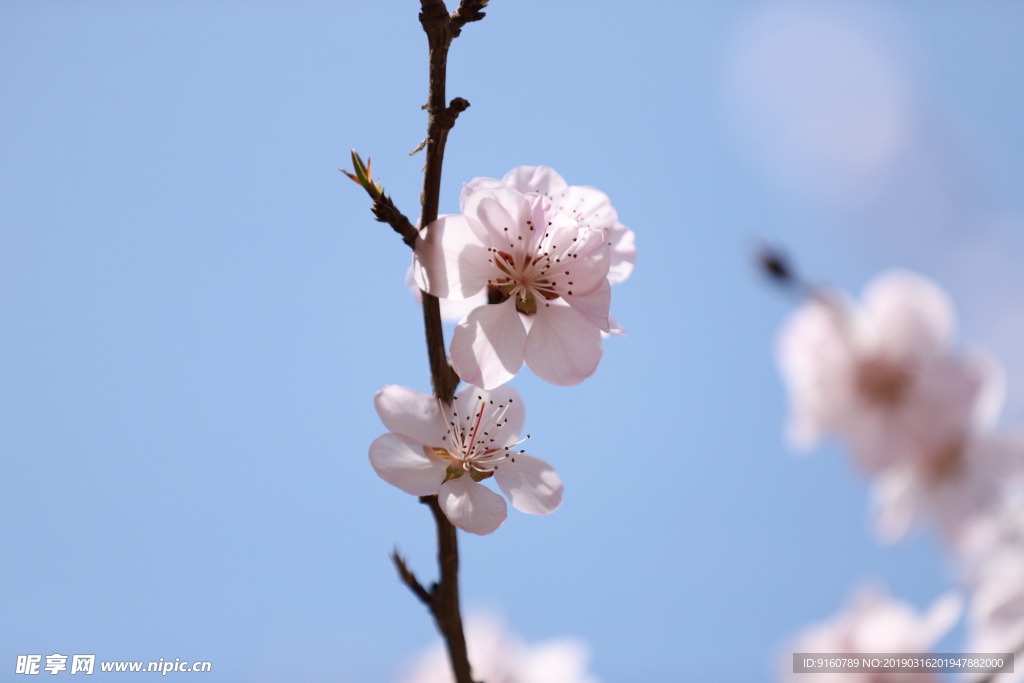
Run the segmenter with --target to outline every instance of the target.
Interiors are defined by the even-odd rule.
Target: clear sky
[[[367,445],[382,432],[371,395],[387,383],[429,390],[420,314],[403,283],[410,253],[387,226],[372,221],[365,195],[336,170],[357,147],[407,215],[417,215],[422,156],[408,157],[425,134],[426,46],[414,2],[91,2],[4,0],[0,13],[0,671],[12,672],[17,654],[94,653],[101,660],[209,660],[211,681],[389,681],[436,635],[426,612],[397,580],[386,556],[397,545],[424,582],[435,574],[433,528],[428,510],[375,476],[367,460]],[[571,634],[589,642],[595,675],[612,681],[773,680],[781,648],[801,629],[834,613],[864,581],[882,580],[895,595],[923,607],[951,585],[950,569],[928,533],[893,548],[879,547],[867,525],[867,489],[835,446],[801,459],[791,456],[783,439],[787,400],[772,359],[775,333],[794,303],[771,289],[750,265],[761,240],[785,246],[810,278],[854,290],[893,265],[912,268],[942,282],[961,310],[961,340],[992,349],[1010,372],[1006,425],[1024,419],[1024,89],[1024,4],[1013,2],[613,2],[493,0],[485,21],[467,26],[449,56],[449,94],[472,102],[450,135],[440,209],[455,212],[461,183],[523,164],[553,166],[572,184],[602,188],[637,236],[640,255],[633,278],[614,289],[612,311],[629,336],[607,340],[599,372],[575,389],[548,386],[525,371],[513,381],[525,401],[532,452],[550,462],[565,480],[565,505],[548,518],[518,514],[490,537],[462,537],[464,605],[498,610],[528,643]]]

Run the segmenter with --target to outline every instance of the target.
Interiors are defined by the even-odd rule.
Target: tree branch
[[[398,553],[397,548],[392,553],[390,557],[398,572],[401,579],[420,600],[430,608],[432,605],[432,596],[418,581],[412,572],[408,568],[404,560]]]
[[[487,15],[481,10],[488,5],[488,0],[462,0],[456,11],[452,13],[451,18],[453,26],[454,36],[458,36],[462,27],[467,23],[481,20]]]
[[[428,37],[429,55],[429,93],[426,108],[428,112],[428,124],[420,225],[425,227],[437,219],[444,152],[448,134],[460,113],[469,107],[469,102],[461,98],[454,98],[450,105],[446,105],[446,72],[448,52],[451,42],[467,19],[457,26],[447,11],[443,0],[421,0],[420,21]],[[425,292],[422,296],[426,337],[434,395],[446,403],[451,403],[459,380],[446,358],[438,300]],[[465,4],[476,7],[475,13],[482,15],[479,10],[486,2],[466,0]],[[475,10],[467,9],[467,17]],[[457,13],[464,10],[461,4]]]
[[[428,120],[420,226],[428,226],[437,219],[444,152],[448,135],[460,113],[469,108],[469,101],[456,97],[446,106],[446,78],[447,56],[451,42],[465,23],[482,19],[487,0],[463,0],[456,12],[449,16],[443,0],[421,0],[420,21],[427,35],[429,50],[429,92],[427,106]],[[436,524],[438,541],[439,580],[427,592],[395,551],[392,558],[403,582],[432,612],[438,629],[445,641],[456,683],[473,683],[461,617],[458,578],[459,557],[457,531],[440,507],[437,494],[419,498],[430,508]],[[433,392],[443,402],[451,405],[459,379],[447,358],[437,296],[422,293],[424,324]],[[392,216],[382,209],[379,214],[375,202],[374,213],[380,221]],[[405,242],[415,248],[415,238]]]

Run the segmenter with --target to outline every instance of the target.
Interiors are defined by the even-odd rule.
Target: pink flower
[[[509,188],[479,189],[465,197],[462,215],[443,216],[420,232],[413,261],[417,283],[422,290],[442,298],[467,298],[486,290],[490,303],[473,309],[457,326],[449,349],[453,366],[463,380],[490,390],[513,378],[525,361],[539,377],[557,385],[576,385],[595,372],[601,356],[601,331],[609,332],[610,285],[607,279],[610,251],[604,230],[587,227],[581,221],[553,210],[548,200],[537,194],[528,196]]]
[[[957,353],[950,348],[954,320],[952,308],[945,294],[931,281],[905,271],[893,271],[876,278],[866,289],[860,306],[833,294],[821,294],[794,314],[779,336],[778,358],[782,373],[789,386],[792,407],[791,436],[799,446],[809,447],[826,434],[837,434],[848,442],[860,467],[870,474],[908,463],[922,471],[942,469],[964,449],[968,439],[994,422],[1002,401],[1002,379],[996,365],[980,354]]]
[[[529,646],[509,631],[501,619],[490,614],[470,614],[465,623],[467,647],[474,680],[481,680],[490,683],[597,683],[596,679],[587,673],[588,649],[584,642],[571,638],[564,638]],[[402,683],[453,683],[454,679],[445,648],[439,642],[410,665],[401,679]]]
[[[879,588],[866,588],[856,594],[845,612],[804,632],[788,649],[794,653],[822,653],[854,655],[888,653],[924,654],[957,622],[961,611],[961,600],[957,595],[950,593],[937,600],[925,615],[919,614],[908,604],[891,599]],[[785,680],[806,683],[884,683],[888,681],[906,681],[910,683],[939,683],[940,679],[929,673],[878,674],[874,673],[793,673],[791,655],[782,662]]]
[[[514,448],[526,439],[519,439],[525,415],[518,393],[509,386],[490,392],[467,384],[460,391],[450,407],[435,398],[404,387],[389,385],[376,393],[374,400],[379,417],[390,432],[376,439],[370,446],[369,457],[374,470],[387,482],[408,493],[418,496],[437,494],[440,506],[452,523],[465,531],[482,535],[494,532],[506,518],[507,510],[504,499],[479,482],[492,476],[516,509],[531,514],[549,514],[561,505],[563,486],[558,474],[545,462]]]

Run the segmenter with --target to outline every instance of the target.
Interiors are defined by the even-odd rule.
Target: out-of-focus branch
[[[823,289],[804,280],[788,257],[782,250],[773,247],[763,246],[758,251],[756,257],[759,268],[771,281],[785,290],[802,298],[809,298],[824,296]]]

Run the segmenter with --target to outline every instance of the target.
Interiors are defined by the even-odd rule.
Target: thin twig
[[[418,581],[413,573],[408,568],[404,560],[398,553],[397,547],[390,556],[398,572],[401,579],[422,602],[429,607],[432,605],[432,596]]]
[[[376,200],[371,210],[376,219],[381,222],[388,223],[396,232],[402,236],[403,240],[410,248],[414,248],[418,232],[409,220],[395,205],[390,197],[382,194],[380,198]]]

